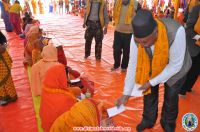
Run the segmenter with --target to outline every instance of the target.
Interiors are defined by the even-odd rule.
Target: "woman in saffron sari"
[[[9,11],[10,13],[10,20],[14,29],[15,33],[18,35],[22,33],[21,24],[20,12],[22,12],[22,7],[20,5],[19,1],[17,0],[15,2],[11,7]]]
[[[11,74],[12,61],[10,56],[6,50],[6,39],[4,35],[0,32],[0,105],[5,105],[10,102],[16,101],[17,97],[16,91],[14,85]]]
[[[6,31],[8,32],[12,32],[13,30],[11,22],[10,24],[9,15],[9,11],[11,4],[10,6],[9,0],[2,0],[1,2],[0,0],[1,12],[1,18],[3,19],[5,26]]]
[[[104,107],[103,108],[103,103],[98,102],[92,99],[85,99],[75,104],[71,109],[60,116],[56,119],[51,127],[50,132],[72,132],[76,131],[75,128],[76,127],[82,127],[86,126],[91,127],[96,127],[101,126],[103,127],[114,126],[112,119],[109,119],[106,111]]]
[[[77,102],[76,100],[76,96],[80,96],[81,91],[80,89],[75,87],[72,88],[68,88],[67,85],[67,79],[65,71],[65,66],[62,64],[57,64],[48,69],[44,78],[43,83],[41,99],[40,110],[40,115],[42,124],[42,128],[43,128],[45,132],[49,132],[51,126],[56,119],[58,117],[62,114],[67,111]]]

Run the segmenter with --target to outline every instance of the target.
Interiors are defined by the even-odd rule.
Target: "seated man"
[[[58,117],[62,114],[70,109],[77,101],[76,102],[76,97],[80,96],[81,91],[80,88],[76,87],[71,88],[67,87],[67,77],[65,73],[65,66],[61,64],[57,64],[48,69],[44,78],[43,83],[41,99],[40,110],[40,114],[42,126],[45,132],[49,132],[51,126],[56,119]]]

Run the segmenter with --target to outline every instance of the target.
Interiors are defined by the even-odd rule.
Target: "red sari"
[[[14,28],[14,32],[18,35],[22,33],[21,31],[21,27],[20,22],[21,24],[20,14],[14,13],[11,12],[10,15],[10,21],[12,24]]]

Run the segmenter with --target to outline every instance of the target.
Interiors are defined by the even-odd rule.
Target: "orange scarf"
[[[64,94],[68,93],[67,96],[70,93],[75,96],[79,96],[81,93],[81,92],[80,88],[76,87],[70,88],[67,87],[67,78],[65,68],[66,67],[62,64],[56,64],[47,71],[43,82],[44,87],[48,87],[44,89],[46,90],[45,91],[49,93],[56,93],[60,94],[58,93]]]
[[[63,94],[68,96],[74,99],[75,101],[76,99],[74,93],[69,89],[63,89],[53,88],[49,88],[45,86],[43,86],[43,90],[47,92],[47,93],[58,94]],[[76,88],[75,87],[75,89],[76,89]]]
[[[62,64],[58,64],[54,66],[49,69],[46,74],[43,82],[44,85],[51,88],[56,88],[63,89],[67,88],[67,78],[65,70],[65,66]]]
[[[95,101],[88,99],[86,99],[77,103],[72,107],[70,111],[66,112],[56,119],[52,126],[51,127],[50,132],[70,132],[74,132],[73,128],[76,127],[81,127],[88,126],[93,127],[100,126],[100,112]]]
[[[154,53],[152,61],[152,72],[151,76],[149,76],[150,68],[150,60],[148,55],[143,47],[139,44],[138,47],[138,59],[136,71],[136,83],[143,85],[145,83],[151,79],[155,77],[162,72],[165,67],[168,63],[169,57],[169,47],[167,33],[166,28],[164,24],[158,20],[156,20],[158,25],[158,37],[156,42],[155,43]],[[144,93],[145,95],[151,93],[151,92],[150,88],[146,93]]]

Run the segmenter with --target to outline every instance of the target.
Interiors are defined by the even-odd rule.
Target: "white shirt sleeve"
[[[169,62],[161,73],[149,81],[151,85],[151,86],[155,86],[159,84],[160,83],[164,83],[174,75],[180,71],[183,65],[184,57],[185,57],[186,43],[186,37],[185,30],[181,25],[178,30],[176,34],[175,40],[174,41],[170,48],[169,55]]]
[[[127,71],[126,77],[125,80],[124,90],[123,94],[126,95],[131,95],[132,90],[134,86],[135,82],[136,67],[137,61],[137,54],[138,50],[136,45],[134,41],[134,39],[133,35],[131,40],[130,47],[130,57],[128,66]]]

